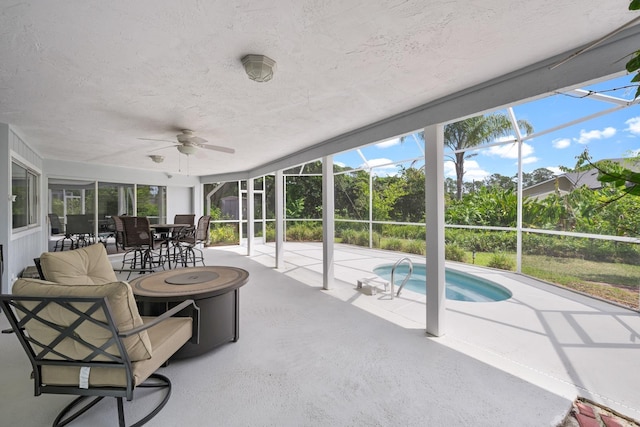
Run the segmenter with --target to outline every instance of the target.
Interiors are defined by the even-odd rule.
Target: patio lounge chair
[[[187,300],[155,318],[140,318],[129,283],[117,282],[95,285],[79,285],[59,284],[36,279],[19,279],[13,286],[12,295],[0,295],[0,304],[31,363],[36,396],[49,393],[79,396],[65,406],[53,422],[53,427],[66,425],[85,413],[105,397],[116,397],[119,425],[125,426],[123,398],[132,401],[136,387],[152,387],[166,391],[159,403],[133,425],[141,426],[155,416],[166,404],[171,392],[171,382],[167,377],[156,372],[187,341],[198,343],[198,310],[192,300]],[[176,313],[191,308],[191,317],[174,317]]]

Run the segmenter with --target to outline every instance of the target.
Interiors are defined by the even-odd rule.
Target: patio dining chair
[[[174,224],[187,224],[193,226],[195,218],[195,214],[176,214],[174,217]]]
[[[115,282],[98,285],[66,285],[35,279],[18,279],[12,289],[13,295],[0,295],[0,305],[31,363],[36,396],[43,394],[58,394],[79,396],[62,409],[53,422],[54,427],[67,425],[83,415],[105,397],[115,397],[117,404],[119,426],[125,426],[123,398],[131,402],[136,388],[154,388],[164,393],[158,404],[132,425],[141,426],[157,415],[166,404],[171,393],[171,382],[167,377],[156,372],[179,349],[189,341],[197,343],[199,335],[199,311],[192,300],[188,300],[157,317],[140,318],[131,288],[127,282]],[[175,317],[182,310],[189,313],[190,317]]]
[[[114,224],[114,232],[116,251],[119,251],[120,249],[125,250],[125,242],[124,225],[122,220],[120,216],[115,216],[115,215],[111,217]]]
[[[156,240],[150,228],[150,224],[148,218],[135,216],[120,216],[123,226],[123,240],[125,252],[123,256],[122,266],[120,271],[125,271],[128,264],[129,277],[132,271],[145,272],[153,272],[155,267],[164,266],[165,261],[168,261],[167,253],[166,249],[161,246],[156,251]]]
[[[209,237],[209,231],[211,216],[200,216],[196,229],[190,228],[186,228],[179,231],[174,241],[173,254],[176,264],[179,263],[186,267],[190,264],[196,267],[196,263],[200,263],[205,267],[203,252],[198,246],[203,246],[208,243]]]
[[[58,215],[54,213],[49,213],[48,216],[49,223],[50,225],[51,235],[60,235],[64,236],[55,241],[54,251],[58,251],[59,248],[62,252],[65,248],[65,245],[68,244],[68,249],[73,249],[74,245],[74,241],[69,234],[65,233],[65,228],[60,219]]]
[[[95,216],[91,214],[70,214],[66,216],[67,221],[66,230],[67,235],[71,236],[74,242],[73,248],[83,247],[95,243],[95,231],[92,222]]]

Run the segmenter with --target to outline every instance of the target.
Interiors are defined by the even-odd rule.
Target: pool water
[[[446,298],[452,300],[474,302],[489,302],[502,301],[511,298],[512,294],[508,289],[491,281],[468,274],[446,269],[445,274],[445,282]],[[413,272],[409,280],[405,285],[404,289],[408,289],[422,294],[426,294],[426,266],[418,264],[413,266]],[[395,277],[396,291],[408,273],[409,269],[408,265],[404,264],[397,267],[395,273]],[[393,264],[388,264],[374,268],[374,273],[386,280],[390,280]]]

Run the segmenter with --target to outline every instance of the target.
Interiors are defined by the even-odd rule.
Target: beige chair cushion
[[[144,324],[139,314],[130,285],[125,282],[115,282],[98,285],[87,285],[83,286],[60,284],[34,279],[18,279],[13,286],[12,293],[19,296],[54,297],[70,296],[83,297],[107,297],[116,326],[119,331],[125,331]],[[137,361],[152,358],[152,346],[147,332],[144,331],[123,340],[127,352],[131,361]],[[89,322],[83,322],[76,330],[78,335],[85,340],[98,347],[111,337],[110,332],[104,328],[94,325]],[[40,312],[41,317],[61,325],[69,325],[77,319],[77,315],[57,305],[49,305]],[[72,339],[65,339],[56,346],[56,350],[74,359],[83,359],[92,352],[89,348]],[[42,343],[48,343],[59,334],[40,322],[32,320],[25,324],[28,334]],[[102,312],[98,311],[94,317],[103,322],[107,322]],[[113,345],[106,350],[118,356],[117,348]],[[36,305],[29,303],[29,308]]]
[[[135,386],[139,385],[158,369],[178,350],[192,337],[192,317],[172,317],[147,330],[154,350],[153,358],[132,363],[133,381]],[[92,368],[89,375],[89,387],[126,387],[126,376],[124,370],[119,368]],[[51,385],[57,385],[78,386],[79,380],[80,368],[70,367],[64,367],[42,366],[42,382]],[[145,324],[154,318],[142,317]]]
[[[98,243],[75,250],[59,252],[46,252],[41,255],[40,260],[43,274],[46,280],[51,282],[62,283],[69,285],[89,285],[102,284],[116,282],[118,279],[108,258],[106,250],[103,244]]]

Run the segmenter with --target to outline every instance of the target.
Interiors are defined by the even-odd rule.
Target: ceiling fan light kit
[[[156,163],[162,163],[164,160],[164,156],[160,155],[150,155],[151,160]]]
[[[178,145],[177,148],[180,153],[187,155],[191,155],[196,153],[198,149],[196,146],[192,145],[182,144],[184,145]]]
[[[266,82],[272,79],[275,70],[276,62],[264,55],[248,54],[242,58],[242,63],[249,78],[257,82]]]

